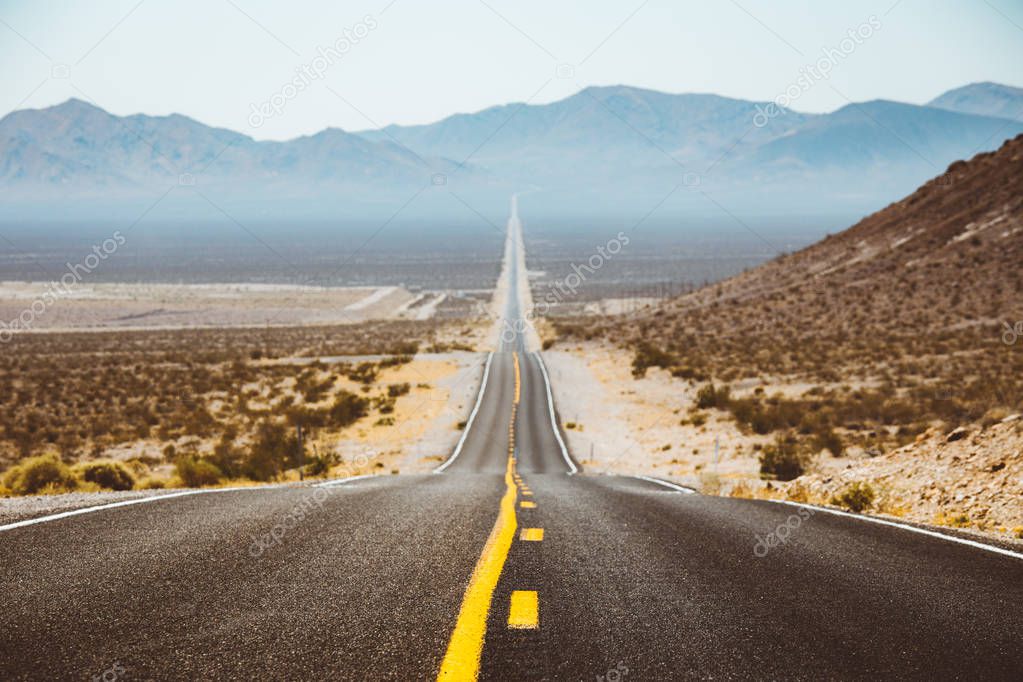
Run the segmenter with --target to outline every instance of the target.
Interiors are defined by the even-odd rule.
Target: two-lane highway
[[[825,511],[774,503],[703,496],[650,479],[590,475],[578,469],[559,434],[546,373],[522,316],[528,310],[518,217],[513,207],[506,253],[504,337],[487,360],[478,400],[457,449],[435,474],[365,478],[322,487],[260,488],[177,497],[0,529],[0,677],[7,679],[140,679],[551,679],[645,680],[686,679],[1023,679],[1023,554]],[[787,541],[764,552],[759,540],[786,527]]]

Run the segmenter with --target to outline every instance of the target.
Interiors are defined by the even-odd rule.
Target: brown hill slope
[[[760,478],[730,479],[721,489],[724,494],[777,497],[835,505],[1023,539],[1023,422],[1018,413],[1023,410],[1023,135],[994,151],[954,165],[909,197],[808,248],[637,315],[555,324],[561,334],[589,339],[599,336],[631,351],[635,376],[656,365],[693,385],[678,392],[681,404],[691,403],[680,427],[725,429],[717,418],[730,418],[747,434],[773,434],[773,438],[752,439],[752,451],[728,452],[725,458],[759,460]],[[685,444],[676,468],[699,472],[701,465]]]
[[[656,310],[628,317],[557,325],[561,333],[593,337],[594,331],[633,350],[636,374],[653,365],[669,368],[676,377],[698,382],[715,381],[702,394],[701,406],[730,409],[741,426],[761,434],[791,429],[794,439],[839,451],[849,443],[875,452],[906,443],[941,419],[949,428],[1020,408],[1023,395],[1023,334],[1016,340],[1015,327],[1023,318],[1023,139],[1021,135],[994,152],[956,163],[908,197],[872,215],[847,230],[733,278],[671,301]],[[770,395],[778,385],[805,387],[786,398]]]

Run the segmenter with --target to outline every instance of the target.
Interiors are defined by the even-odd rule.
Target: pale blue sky
[[[431,0],[278,1],[262,0],[110,0],[26,2],[0,1],[0,116],[16,108],[47,106],[77,95],[117,114],[178,112],[263,139],[284,139],[334,126],[352,130],[394,123],[418,123],[511,101],[553,102],[588,85],[622,83],[672,92],[710,92],[749,99],[772,100],[799,77],[800,68],[817,60],[824,47],[838,47],[845,36],[875,15],[881,27],[834,67],[829,81],[816,83],[791,106],[804,111],[830,111],[852,100],[886,98],[921,103],[952,87],[983,79],[1023,86],[1023,0],[731,1]],[[375,27],[307,88],[286,99],[281,111],[252,126],[251,105],[269,100],[324,48],[369,16]],[[572,65],[571,77],[556,77],[557,65]]]

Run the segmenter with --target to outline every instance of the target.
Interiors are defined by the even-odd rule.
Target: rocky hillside
[[[624,346],[633,357],[633,374],[639,377],[655,366],[669,371],[679,383],[682,423],[724,430],[734,427],[751,436],[761,436],[750,451],[726,452],[725,460],[758,459],[759,477],[728,481],[723,494],[783,497],[983,531],[1004,538],[1023,538],[1023,519],[1019,499],[1023,468],[1023,260],[1023,138],[1007,141],[999,150],[956,163],[908,197],[803,250],[628,318],[577,321],[556,325],[562,336],[599,337]]]
[[[803,250],[629,318],[561,325],[562,332],[593,336],[594,330],[632,349],[636,374],[661,365],[683,380],[715,383],[717,393],[706,392],[704,405],[731,408],[739,422],[762,433],[794,428],[801,435],[820,433],[873,450],[904,444],[939,420],[951,427],[983,419],[989,411],[1019,411],[1023,403],[1023,138],[1007,141],[999,150],[956,163],[908,197]],[[785,399],[771,399],[772,387],[786,386]],[[746,401],[734,396],[758,388]]]
[[[848,230],[715,286],[676,300],[641,321],[639,337],[675,337],[677,348],[707,345],[698,338],[708,332],[736,353],[736,370],[763,374],[822,371],[830,369],[820,360],[864,374],[880,371],[901,359],[956,352],[969,355],[986,351],[1004,357],[1023,355],[1023,338],[1016,345],[1001,343],[1005,327],[1023,319],[1023,135],[1008,142],[997,152],[982,154],[967,162],[957,162],[910,196],[870,216]],[[710,364],[715,375],[727,368]]]

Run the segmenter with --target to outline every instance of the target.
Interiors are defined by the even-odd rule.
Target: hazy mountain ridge
[[[229,184],[244,192],[292,185],[297,191],[304,182],[331,186],[366,182],[403,184],[428,182],[432,167],[449,168],[454,165],[445,160],[421,160],[415,154],[390,142],[373,142],[334,128],[286,142],[259,141],[230,130],[213,128],[178,114],[159,117],[140,115],[118,117],[90,104],[74,99],[48,109],[15,111],[0,121],[0,191],[45,195],[50,187],[68,194],[117,191],[126,193],[165,186],[191,174],[215,183]]]
[[[47,109],[15,111],[0,120],[0,196],[24,205],[94,199],[113,201],[158,192],[181,177],[198,176],[201,184],[238,200],[282,205],[291,198],[309,199],[306,211],[327,210],[338,203],[387,202],[429,184],[455,182],[477,206],[516,189],[541,190],[532,203],[541,211],[558,204],[588,207],[604,201],[626,213],[648,208],[671,187],[695,180],[701,191],[726,194],[733,208],[751,211],[784,208],[798,200],[800,208],[827,207],[845,202],[855,212],[890,200],[944,169],[952,161],[992,147],[1023,130],[1023,123],[976,113],[988,106],[1001,113],[1012,88],[987,84],[958,89],[934,100],[970,107],[972,113],[879,100],[849,105],[827,114],[805,114],[771,105],[710,94],[671,94],[625,86],[591,87],[562,100],[543,105],[510,104],[452,116],[431,124],[351,133],[335,128],[283,142],[258,141],[238,132],[210,127],[182,115],[117,117],[93,105],[74,99]]]
[[[965,113],[979,114],[1019,121],[1023,121],[1023,89],[990,82],[980,82],[971,84],[948,91],[928,103],[929,106]]]

